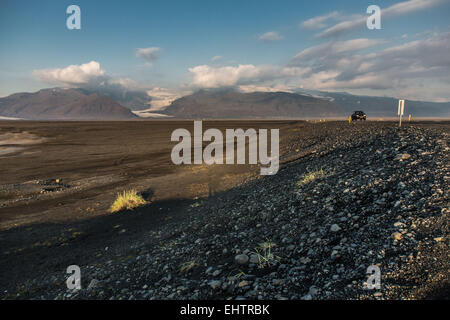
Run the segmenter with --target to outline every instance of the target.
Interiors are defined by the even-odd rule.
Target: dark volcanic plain
[[[203,121],[204,128],[280,128],[281,170],[274,176],[261,177],[257,166],[232,165],[210,166],[174,166],[170,160],[172,130],[179,128],[192,129],[192,121],[50,122],[0,122],[0,297],[6,299],[259,299],[362,299],[449,298],[448,202],[449,196],[448,122],[407,122],[400,131],[394,122],[347,123],[342,121]],[[107,211],[118,191],[137,189],[151,203],[135,210],[111,214]],[[362,289],[367,267],[373,263],[381,267],[382,288],[374,291]],[[66,289],[66,267],[73,264],[80,265],[82,272],[82,290],[74,292]],[[317,172],[313,179],[305,180],[305,174]],[[270,255],[266,250],[270,242]]]

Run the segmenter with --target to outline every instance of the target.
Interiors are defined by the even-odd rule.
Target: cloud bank
[[[330,42],[306,49],[292,58],[291,65],[309,69],[300,80],[300,83],[321,90],[361,89],[380,90],[391,93],[408,94],[409,98],[420,98],[426,97],[432,100],[439,100],[439,96],[450,100],[450,92],[444,88],[450,85],[450,56],[446,53],[450,52],[450,32],[435,34],[425,39],[413,41],[379,50],[372,49],[370,53],[364,53],[360,51],[384,42],[382,40],[358,39],[336,42]]]
[[[301,68],[297,67],[282,67],[270,65],[264,65],[256,66],[252,64],[246,64],[248,65],[226,66],[217,67],[205,65],[197,66],[189,69],[192,77],[192,82],[195,87],[204,88],[235,87],[233,86],[245,85],[269,82],[275,80],[289,79],[296,76],[300,76],[305,71]]]
[[[252,91],[288,91],[295,87],[329,91],[337,91],[348,90],[356,92],[386,94],[397,96],[405,96],[409,99],[428,99],[434,101],[450,100],[450,93],[448,89],[450,81],[450,32],[433,34],[426,38],[397,45],[388,46],[390,42],[383,39],[375,39],[361,38],[342,41],[329,41],[303,50],[294,56],[285,66],[244,64],[235,66],[218,66],[202,65],[189,68],[194,88],[204,88],[235,87],[247,92]]]
[[[147,94],[145,88],[140,87],[136,82],[128,78],[124,78],[114,79],[110,76],[100,67],[100,63],[96,61],[91,61],[87,63],[79,65],[72,65],[62,68],[46,69],[34,70],[33,75],[39,80],[46,83],[59,86],[85,89],[90,92],[95,92],[110,97],[122,105],[132,108],[140,108],[146,106],[149,102],[151,98]]]

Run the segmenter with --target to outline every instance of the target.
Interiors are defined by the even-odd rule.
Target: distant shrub
[[[116,199],[112,205],[111,204],[110,211],[112,213],[117,212],[123,210],[129,210],[138,207],[147,203],[141,196],[137,194],[136,190],[130,190],[128,191],[122,191],[124,192],[118,194]]]

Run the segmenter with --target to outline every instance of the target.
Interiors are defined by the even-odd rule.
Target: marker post
[[[402,117],[404,113],[404,100],[399,100],[398,108],[399,124],[399,128],[401,127]]]

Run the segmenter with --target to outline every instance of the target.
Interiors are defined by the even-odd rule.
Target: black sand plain
[[[0,136],[13,133],[17,143],[2,144],[2,148],[14,148],[0,155],[0,237],[1,246],[0,279],[3,298],[11,298],[9,292],[22,293],[14,298],[39,298],[43,291],[32,293],[18,289],[21,284],[46,272],[63,272],[69,264],[85,265],[95,263],[107,256],[130,250],[128,244],[138,240],[144,235],[159,230],[167,225],[178,225],[195,218],[195,209],[198,199],[205,199],[226,208],[250,181],[249,188],[258,187],[259,166],[241,165],[204,165],[174,166],[170,159],[170,152],[175,143],[170,141],[171,132],[178,128],[192,129],[193,121],[121,121],[99,122],[49,122],[1,121],[0,126]],[[280,162],[283,167],[329,150],[331,141],[342,139],[348,142],[370,132],[381,132],[395,128],[396,122],[358,122],[350,125],[343,121],[298,121],[294,120],[258,121],[224,121],[203,121],[204,131],[208,128],[280,128]],[[137,189],[150,203],[144,207],[133,211],[111,214],[108,209],[119,191]],[[448,133],[450,126],[449,122],[425,121],[404,124]],[[206,209],[198,214],[207,215]],[[108,252],[102,252],[104,248],[110,248]]]

